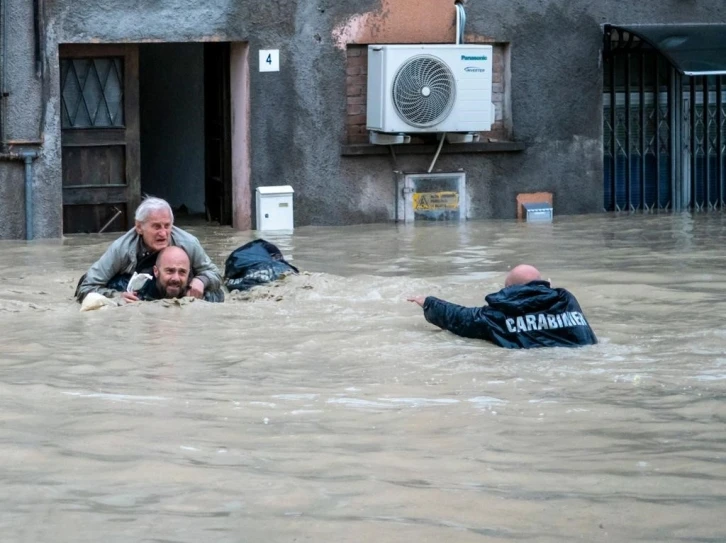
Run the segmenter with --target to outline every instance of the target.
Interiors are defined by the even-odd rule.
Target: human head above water
[[[541,280],[541,274],[535,267],[526,264],[522,264],[513,268],[507,275],[505,281],[505,287],[526,284],[532,281]]]
[[[157,288],[164,298],[177,298],[183,296],[189,283],[190,265],[190,260],[188,255],[182,247],[170,246],[161,250],[157,257],[156,263],[153,269],[157,284]]]
[[[142,237],[144,245],[150,250],[156,252],[168,246],[170,241],[171,229],[174,220],[172,208],[165,200],[154,197],[146,197],[135,211],[135,229],[138,235]]]

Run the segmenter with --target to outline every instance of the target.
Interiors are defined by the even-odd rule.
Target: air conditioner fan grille
[[[455,98],[455,81],[452,73],[448,66],[438,58],[430,55],[420,55],[411,58],[402,65],[395,77],[392,90],[395,108],[400,117],[408,124],[421,128],[436,125],[448,116],[454,104]]]

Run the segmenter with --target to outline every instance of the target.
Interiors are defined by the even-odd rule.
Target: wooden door
[[[63,197],[63,233],[111,231],[125,230],[133,225],[133,214],[140,200],[139,87],[138,46],[129,44],[109,45],[60,45],[61,89],[61,128]]]
[[[230,83],[230,50],[229,43],[206,43],[204,51],[205,108],[205,202],[208,218],[223,225],[232,225],[231,144]]]

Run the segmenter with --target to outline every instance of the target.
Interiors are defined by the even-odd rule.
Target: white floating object
[[[138,273],[134,272],[134,273],[130,279],[126,290],[131,293],[139,291],[145,285],[147,281],[153,279],[152,275],[145,273]]]
[[[81,305],[80,311],[90,311],[104,308],[108,306],[114,307],[118,305],[112,300],[98,293],[93,292],[86,295]]]

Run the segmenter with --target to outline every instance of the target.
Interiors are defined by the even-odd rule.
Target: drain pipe
[[[33,205],[33,161],[39,157],[39,151],[30,149],[14,150],[12,144],[26,144],[37,145],[42,142],[7,142],[7,99],[9,95],[7,88],[7,54],[8,50],[7,39],[7,0],[0,0],[0,31],[2,38],[0,45],[0,161],[19,161],[24,163],[25,206],[26,240],[34,240],[33,220],[34,216]],[[42,76],[43,66],[41,35],[42,15],[41,0],[33,0],[33,7],[34,48],[36,67],[36,75]]]
[[[24,157],[25,169],[25,207],[26,229],[26,240],[31,240],[34,238],[33,225],[33,170],[32,163],[38,156],[38,151],[24,151],[20,153]]]
[[[6,161],[15,160],[24,162],[25,170],[25,208],[26,230],[26,240],[31,240],[34,238],[33,225],[33,161],[39,157],[38,151],[32,150],[23,150],[4,153],[0,153],[0,161],[4,160]]]
[[[0,144],[1,150],[5,150],[6,99],[8,94],[6,88],[7,77],[6,76],[7,35],[6,10],[5,0],[0,0],[0,32],[2,35],[2,40],[0,44]]]

